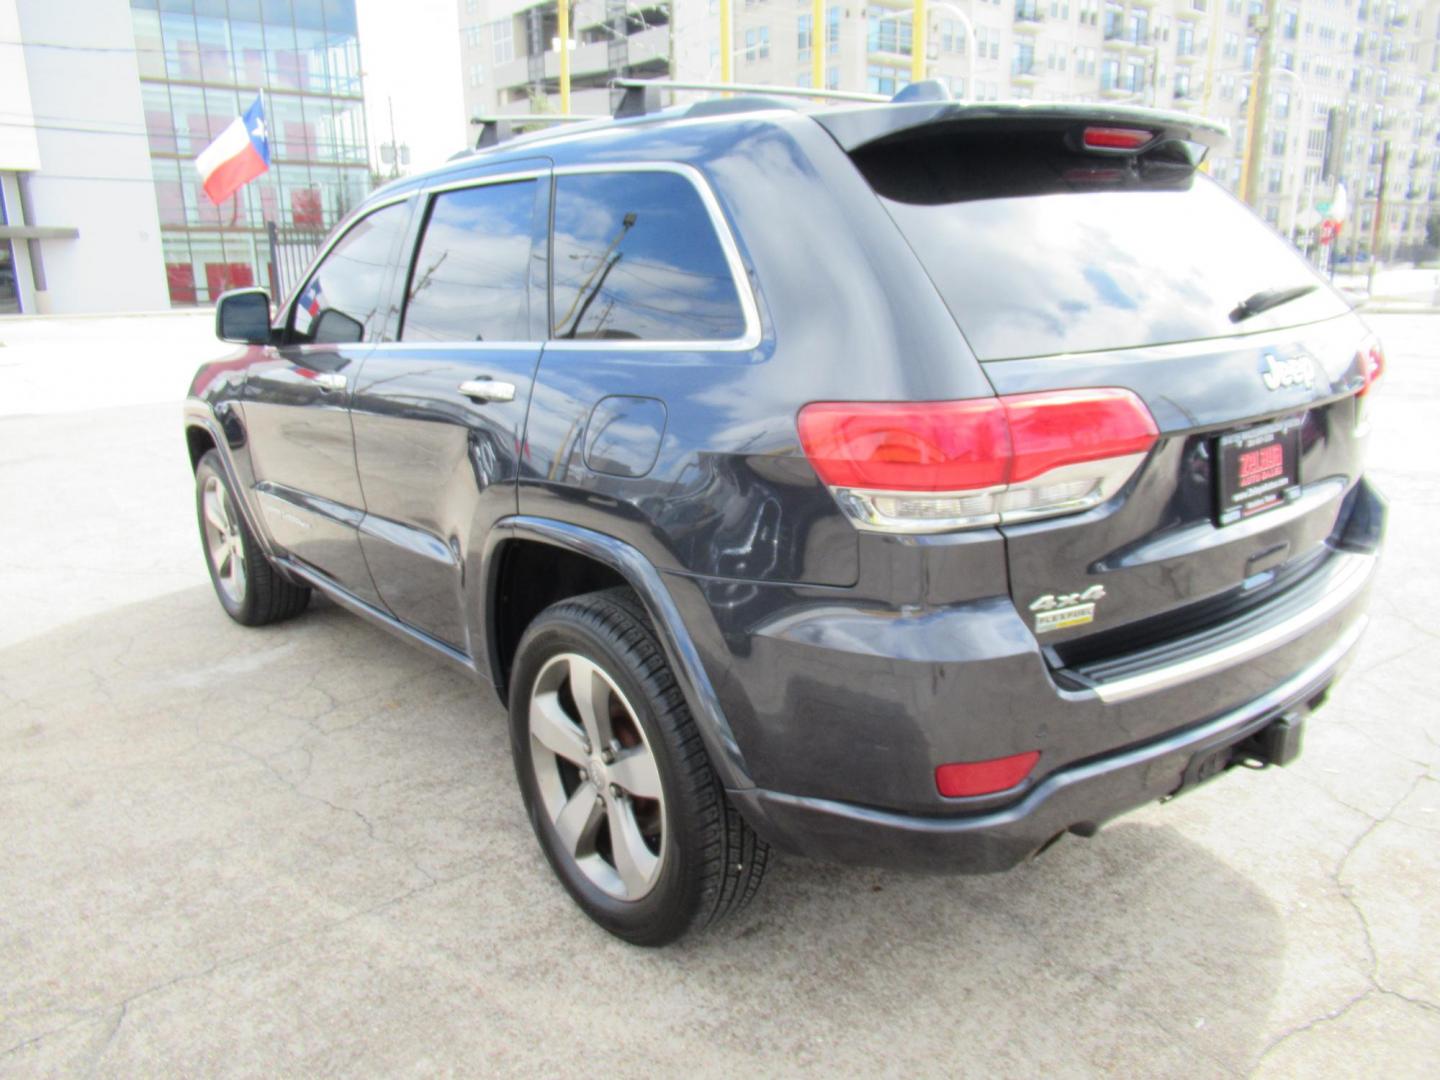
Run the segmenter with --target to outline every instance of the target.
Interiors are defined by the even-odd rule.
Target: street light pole
[[[560,113],[567,116],[571,113],[570,102],[569,10],[570,0],[558,0],[558,26],[560,53],[559,58],[559,75]]]
[[[825,21],[825,11],[824,0],[812,0],[811,18],[812,22],[811,33],[811,88],[820,89],[825,87],[824,77],[825,59],[828,49],[828,25]]]
[[[1243,201],[1254,208],[1259,198],[1259,178],[1258,158],[1263,152],[1263,141],[1270,77],[1273,61],[1274,22],[1277,4],[1275,0],[1266,0],[1262,25],[1257,25],[1258,36],[1256,77],[1252,85],[1245,154],[1242,160],[1242,174],[1241,189]]]
[[[732,24],[731,0],[719,0],[720,38],[719,48],[720,54],[720,75],[722,84],[733,82]]]
[[[912,51],[911,82],[922,82],[926,76],[926,42],[928,22],[926,12],[926,0],[913,0],[912,17]]]

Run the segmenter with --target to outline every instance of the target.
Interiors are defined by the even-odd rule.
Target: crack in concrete
[[[0,1052],[0,1060],[9,1057],[30,1046],[118,1008],[115,1022],[90,1069],[92,1076],[113,1043],[132,1004],[144,998],[181,984],[195,981],[295,944],[322,936],[355,921],[378,913],[441,885],[457,883],[482,872],[482,867],[443,881],[433,880],[308,931],[286,937],[249,952],[223,960],[218,960],[199,970],[180,974],[132,993],[116,1004],[92,1010],[75,1010],[78,1018],[69,1023],[25,1039]]]

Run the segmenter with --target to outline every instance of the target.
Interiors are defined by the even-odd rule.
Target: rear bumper
[[[1130,748],[1053,772],[1017,802],[993,811],[957,817],[908,815],[823,799],[800,797],[762,789],[732,791],[729,795],[761,835],[781,849],[821,859],[899,869],[965,873],[995,872],[1014,867],[1068,829],[1087,835],[1104,822],[1134,808],[1178,794],[1215,774],[1209,765],[1223,749],[1242,742],[1280,720],[1302,723],[1346,664],[1367,623],[1361,614],[1308,666],[1266,694],[1209,721]]]

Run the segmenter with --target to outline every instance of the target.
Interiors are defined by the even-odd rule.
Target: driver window
[[[380,209],[357,221],[329,252],[299,294],[292,310],[292,329],[288,337],[291,344],[349,344],[375,340],[383,323],[384,288],[396,245],[408,222],[408,204],[398,203]]]

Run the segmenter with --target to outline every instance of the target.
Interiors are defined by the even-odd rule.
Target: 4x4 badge
[[[1314,365],[1308,356],[1302,354],[1283,359],[1273,353],[1266,353],[1265,358],[1265,367],[1262,371],[1262,380],[1268,390],[1275,391],[1285,387],[1301,385],[1307,388],[1313,387],[1315,376]]]
[[[1107,595],[1104,586],[1096,584],[1080,592],[1065,594],[1044,594],[1029,605],[1029,609],[1035,616],[1035,633],[1039,633],[1088,624],[1094,620],[1096,604]]]

